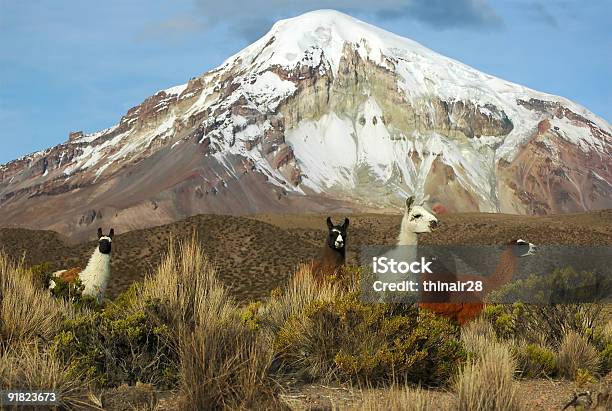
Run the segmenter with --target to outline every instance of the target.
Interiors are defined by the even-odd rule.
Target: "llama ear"
[[[414,196],[411,196],[406,199],[406,210],[410,210],[414,202]]]
[[[99,227],[97,232],[98,238],[101,238],[103,236],[102,229],[103,228]]]
[[[110,238],[112,239],[114,236],[114,228],[111,228],[109,235]]]
[[[329,216],[326,221],[327,223],[328,228],[331,230],[333,228],[333,224],[331,219]]]
[[[345,218],[342,228],[345,230],[348,228],[349,224],[349,219],[347,218]]]

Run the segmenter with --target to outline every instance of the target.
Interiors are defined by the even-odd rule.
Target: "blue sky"
[[[0,0],[0,163],[65,141],[70,130],[94,131],[114,125],[127,110],[158,90],[182,83],[218,65],[226,58],[263,35],[277,19],[294,16],[313,9],[333,8],[417,41],[429,48],[491,74],[542,91],[567,97],[583,105],[608,121],[612,121],[612,33],[610,21],[612,2],[607,0],[381,0],[373,1],[351,0],[269,1],[149,0],[121,1],[34,0],[30,1]]]

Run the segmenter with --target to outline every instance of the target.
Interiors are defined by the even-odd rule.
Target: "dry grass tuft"
[[[262,319],[265,319],[266,323],[262,330],[271,341],[283,325],[291,318],[301,314],[309,305],[315,301],[331,302],[341,293],[337,286],[330,284],[318,285],[314,277],[312,271],[311,266],[305,264],[298,267],[295,273],[290,280],[286,289],[271,298],[265,305],[261,307],[260,314]]]
[[[194,331],[182,337],[180,349],[181,365],[182,392],[186,408],[201,409],[266,409],[276,402],[275,394],[266,373],[272,360],[272,351],[241,324],[232,323],[199,324]]]
[[[272,361],[271,346],[262,342],[255,332],[242,323],[238,307],[227,291],[216,278],[214,268],[204,254],[196,238],[177,244],[171,244],[168,255],[161,262],[154,275],[145,282],[140,295],[142,301],[156,301],[162,317],[173,331],[180,362],[181,392],[185,402],[183,407],[197,409],[221,409],[266,408],[277,400],[266,373]]]
[[[457,398],[457,409],[467,411],[486,411],[490,410],[509,411],[516,411],[524,409],[517,391],[517,386],[513,379],[516,365],[509,349],[506,345],[494,342],[488,345],[482,352],[480,357],[468,363],[458,377],[455,386]]]
[[[143,304],[149,301],[157,301],[163,310],[161,314],[166,317],[167,325],[178,332],[186,328],[193,328],[196,323],[209,320],[210,315],[222,321],[233,309],[235,304],[228,292],[217,279],[214,266],[204,254],[195,236],[188,240],[177,244],[170,242],[168,252],[162,260],[152,276],[147,278],[138,293],[139,301]]]
[[[482,317],[479,318],[469,323],[461,329],[461,337],[465,345],[466,350],[477,358],[481,357],[487,350],[491,344],[497,341],[497,337],[493,328],[489,321]]]
[[[47,290],[37,288],[32,280],[31,273],[20,265],[13,262],[0,250],[0,343],[6,347],[23,342],[29,342],[40,339],[46,342],[50,341],[60,328],[64,317],[71,314],[73,310],[71,305],[62,301],[54,299]]]
[[[558,351],[557,364],[560,374],[566,378],[572,380],[576,379],[581,369],[583,374],[586,372],[593,376],[599,371],[600,359],[597,350],[581,335],[573,331],[569,331],[564,336]]]
[[[362,401],[360,404],[339,409],[345,411],[376,411],[380,410],[397,411],[426,411],[440,408],[434,406],[434,397],[431,391],[425,390],[419,387],[415,388],[408,386],[403,387],[392,387],[383,391],[379,390],[369,391],[363,394]]]
[[[88,386],[82,379],[72,375],[64,365],[47,351],[43,351],[37,344],[19,344],[13,346],[0,355],[0,386],[4,389],[35,390],[53,391],[59,395],[61,405],[70,409],[80,408],[97,409],[88,398],[88,392],[84,387]]]

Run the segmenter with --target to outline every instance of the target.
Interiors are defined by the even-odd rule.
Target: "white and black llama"
[[[325,277],[333,274],[345,264],[346,260],[347,234],[349,223],[349,219],[345,218],[343,225],[334,225],[330,217],[327,220],[328,234],[325,246],[323,248],[320,257],[313,262],[313,275],[317,283],[321,284],[325,281]]]
[[[98,244],[92,254],[85,269],[77,268],[73,268],[65,270],[60,270],[53,273],[51,277],[59,278],[68,283],[73,283],[80,279],[83,286],[82,295],[95,297],[99,302],[104,297],[109,281],[111,274],[111,268],[110,264],[112,249],[112,243],[114,235],[114,229],[111,229],[108,235],[104,236],[100,227],[97,232],[98,238]],[[56,285],[55,281],[51,280],[49,288],[53,289]]]

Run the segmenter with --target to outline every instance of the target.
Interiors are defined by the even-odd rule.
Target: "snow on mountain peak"
[[[433,53],[414,41],[407,39],[364,22],[345,14],[334,10],[317,10],[295,17],[278,21],[272,27],[269,32],[260,39],[240,52],[226,60],[226,64],[241,59],[244,63],[251,67],[255,66],[261,69],[276,65],[285,66],[294,66],[298,63],[304,63],[303,58],[305,53],[314,49],[322,50],[326,59],[330,64],[333,70],[337,72],[344,45],[348,43],[358,45],[360,56],[381,63],[384,55],[394,48],[410,49],[417,53],[422,52]],[[319,63],[315,60],[314,65]]]
[[[228,212],[278,210],[285,197],[320,195],[327,198],[355,201],[377,207],[393,203],[397,198],[412,194],[420,198],[426,194],[449,210],[545,213],[607,207],[612,189],[609,167],[612,129],[608,123],[578,104],[488,75],[414,42],[334,10],[319,10],[277,22],[263,37],[225,61],[221,66],[185,83],[161,90],[129,110],[114,127],[93,134],[71,133],[69,142],[0,168],[0,201],[10,201],[19,210],[16,194],[41,197],[47,193],[73,195],[73,188],[118,181],[129,199],[136,188],[143,200],[170,198],[169,213]],[[588,162],[592,176],[582,172]],[[216,195],[234,190],[230,196]]]
[[[400,85],[409,97],[435,94],[447,100],[468,100],[484,105],[488,103],[500,105],[505,109],[511,109],[516,106],[516,99],[529,97],[556,101],[594,119],[599,127],[610,130],[608,123],[582,107],[562,97],[546,94],[481,72],[460,62],[435,52],[417,42],[382,29],[335,10],[326,9],[308,12],[298,16],[278,21],[263,37],[225,61],[222,67],[231,66],[239,62],[246,71],[261,73],[275,66],[290,69],[300,65],[318,66],[324,58],[336,75],[346,44],[352,45],[361,58],[370,60],[397,73],[403,81]]]

